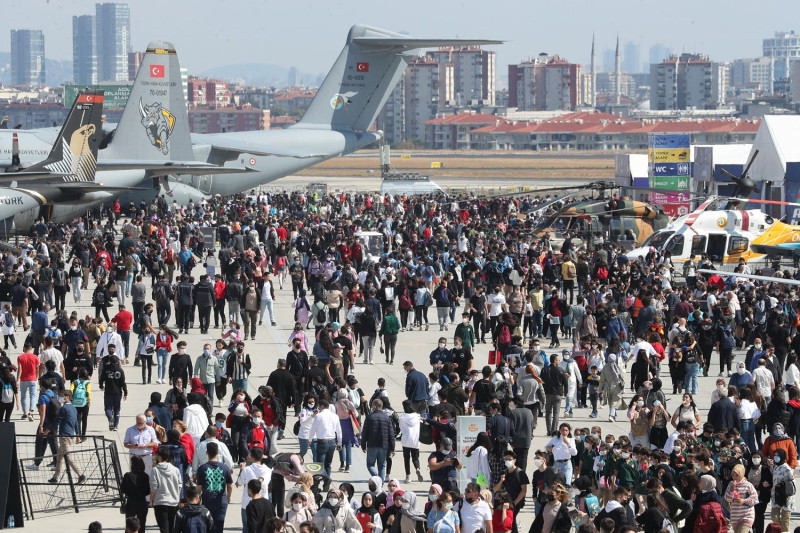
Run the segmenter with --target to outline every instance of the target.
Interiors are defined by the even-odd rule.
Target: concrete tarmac
[[[401,362],[408,360],[414,362],[416,368],[426,373],[431,372],[427,356],[435,348],[440,336],[446,336],[451,347],[454,325],[441,334],[435,320],[435,313],[428,313],[433,316],[429,331],[402,332],[399,337],[394,365],[386,365],[377,350],[374,366],[361,364],[358,359],[353,372],[368,398],[375,389],[378,377],[384,377],[392,404],[399,406],[404,397],[405,374]],[[257,341],[248,341],[246,349],[251,355],[254,368],[249,380],[249,393],[257,396],[257,387],[265,383],[277,360],[288,352],[287,339],[293,325],[292,293],[290,284],[279,290],[277,283],[275,309],[278,326],[272,327],[267,320],[258,328]],[[128,470],[128,454],[123,445],[124,431],[135,423],[135,416],[146,408],[151,392],[158,390],[165,395],[169,385],[141,385],[141,369],[132,365],[124,366],[130,393],[122,408],[122,416],[118,431],[109,431],[103,410],[102,393],[97,388],[97,378],[93,380],[93,397],[88,425],[89,433],[102,435],[117,442],[123,472]],[[62,533],[85,532],[89,523],[96,520],[101,522],[107,531],[124,531],[124,516],[120,514],[117,505],[82,509],[78,515],[71,510],[37,514],[35,520],[26,522],[25,527],[37,531],[58,531]],[[601,409],[598,419],[589,419],[591,409],[575,409],[574,417],[566,420],[574,427],[601,426],[604,435],[610,433],[616,436],[629,433],[630,427],[624,413],[620,413],[615,423],[607,421],[607,409]],[[365,463],[365,456],[360,449],[354,449],[350,474],[338,473],[339,458],[334,456],[332,476],[336,487],[341,482],[353,482],[359,501],[369,476]],[[704,423],[720,367],[715,355],[710,377],[699,379],[699,392],[695,397]],[[211,335],[203,335],[195,328],[180,338],[188,341],[188,353],[195,357],[201,353],[203,344],[214,341],[221,332],[210,330]],[[241,531],[240,504],[242,489],[235,487],[225,523],[227,531]],[[532,471],[533,451],[543,448],[549,438],[545,436],[545,422],[541,418],[533,439],[526,471],[530,477]],[[279,451],[297,451],[300,445],[290,430],[296,420],[289,409],[286,438],[277,442]],[[533,519],[533,504],[529,495],[518,521],[520,531],[528,532]],[[419,496],[420,507],[426,500],[430,481],[405,484],[401,482],[401,488],[414,490]],[[391,477],[404,478],[401,446],[398,440]],[[68,294],[67,309],[78,309],[80,316],[94,312],[88,305],[90,293],[84,292],[83,304],[75,305]],[[15,411],[13,417],[17,421],[16,430],[18,434],[34,434],[37,422],[19,422],[19,412]],[[475,367],[479,369],[486,364],[490,344],[479,344],[476,350]],[[428,480],[427,460],[434,446],[422,445],[420,456],[423,474]],[[668,394],[667,410],[671,413],[679,406],[680,396]],[[668,369],[664,365],[664,390],[672,392]],[[147,522],[148,530],[158,531],[151,509]],[[744,360],[744,351],[735,351],[735,360]],[[9,355],[15,360],[20,351],[10,351]],[[19,333],[16,340],[20,346],[24,335]],[[795,513],[793,527],[800,524]],[[631,399],[631,392],[625,391],[626,400]],[[226,408],[215,408],[214,412],[224,412]],[[200,275],[200,267],[196,267],[195,275]],[[542,346],[548,346],[550,341],[543,341]],[[562,339],[562,348],[569,344]],[[629,372],[625,382],[630,383]],[[412,466],[412,479],[416,479]],[[305,458],[310,461],[310,451]],[[235,469],[234,480],[239,473]]]

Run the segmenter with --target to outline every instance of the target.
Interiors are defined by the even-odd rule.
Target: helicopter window
[[[664,251],[668,251],[675,256],[679,256],[683,254],[684,242],[684,238],[683,234],[675,234],[669,241]]]
[[[749,241],[746,237],[731,236],[729,240],[728,251],[729,254],[738,253],[742,253],[746,251],[748,247]]]
[[[610,224],[610,237],[612,240],[616,240],[620,239],[622,235],[624,230],[622,226],[621,221],[619,217],[611,217]]]
[[[696,255],[705,253],[706,241],[706,235],[695,235],[692,240],[692,246],[691,253]]]
[[[665,243],[675,232],[669,231],[660,231],[652,234],[643,244],[643,246],[651,246],[659,250]]]
[[[728,235],[726,234],[709,234],[707,253],[710,258],[714,261],[721,261],[725,254]]]

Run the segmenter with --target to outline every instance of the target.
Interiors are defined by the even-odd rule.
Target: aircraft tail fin
[[[345,46],[323,82],[307,111],[294,128],[366,131],[375,119],[410,62],[416,55],[418,49],[429,47],[498,44],[502,41],[447,39],[416,39],[382,29],[361,25],[351,27]]]
[[[102,117],[104,97],[104,91],[86,89],[79,92],[67,118],[59,133],[48,157],[44,160],[26,168],[25,173],[45,171],[63,175],[63,181],[72,181],[93,182],[95,178],[98,150],[102,135]]]
[[[112,159],[173,160],[193,160],[186,101],[184,94],[180,66],[175,48],[172,44],[164,41],[153,41],[148,46],[121,117],[108,147],[103,150],[104,158]]]

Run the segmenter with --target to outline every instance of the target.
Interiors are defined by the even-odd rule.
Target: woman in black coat
[[[535,519],[528,533],[569,533],[573,525],[567,509],[568,495],[565,487],[559,483],[553,485],[552,492],[547,495],[547,502]],[[556,516],[551,529],[548,530],[544,528],[544,514],[555,512]]]
[[[641,387],[644,382],[649,380],[648,374],[655,376],[656,374],[656,369],[650,361],[646,351],[641,348],[638,352],[636,359],[631,368],[631,391],[636,392]]]
[[[766,509],[769,504],[771,498],[772,480],[773,479],[771,470],[765,463],[764,459],[760,451],[754,451],[751,457],[750,465],[746,467],[746,479],[751,482],[758,491],[758,503],[754,506],[755,514],[755,519],[752,528],[754,533],[764,533],[764,518]]]
[[[145,466],[141,457],[133,455],[130,461],[130,471],[125,474],[121,483],[121,490],[125,498],[126,505],[125,518],[134,517],[138,518],[140,524],[139,533],[145,533],[146,521],[149,509],[148,497],[150,493],[150,488],[149,477],[145,471]]]

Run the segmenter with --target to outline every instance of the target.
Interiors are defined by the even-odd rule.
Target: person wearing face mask
[[[792,471],[797,467],[797,450],[795,445],[791,438],[786,435],[785,428],[783,424],[779,422],[772,426],[771,434],[764,442],[761,451],[764,457],[768,458],[774,458],[778,450],[783,451],[784,455],[783,461],[791,467]]]
[[[251,371],[251,362],[249,353],[245,353],[245,346],[244,342],[237,342],[235,353],[227,354],[227,359],[219,362],[225,365],[225,372],[227,376],[227,381],[235,389],[241,389],[246,390],[248,383],[248,377]]]
[[[328,493],[327,498],[311,521],[320,533],[360,533],[362,530],[361,525],[357,519],[351,507],[341,492],[335,489],[331,489]]]
[[[508,494],[513,512],[513,525],[511,529],[513,533],[517,533],[517,517],[519,513],[524,506],[524,500],[527,493],[527,489],[530,482],[526,473],[521,469],[516,466],[517,455],[512,451],[508,449],[503,455],[505,470],[494,485],[494,492],[502,490]]]
[[[220,380],[220,369],[218,359],[212,355],[212,345],[207,343],[203,347],[203,353],[196,358],[194,366],[194,377],[199,378],[206,392],[209,401],[213,404],[215,387]]]
[[[426,533],[461,533],[459,514],[453,510],[453,498],[449,492],[441,492],[438,494],[428,494],[433,497],[431,509],[427,515],[427,520]]]
[[[300,531],[300,525],[304,522],[313,520],[314,512],[308,505],[308,495],[304,492],[298,491],[293,493],[290,498],[290,508],[286,510],[283,516],[283,520],[292,525],[296,531]]]
[[[568,533],[572,527],[572,521],[569,515],[567,507],[568,499],[568,493],[566,487],[560,483],[555,483],[550,491],[547,492],[546,497],[547,502],[542,508],[541,512],[538,513],[530,529],[531,532],[554,533]]]
[[[250,422],[250,414],[253,410],[252,402],[246,392],[240,388],[233,391],[231,401],[228,408],[229,414],[226,421],[226,425],[231,429],[231,434],[234,450],[232,454],[234,461],[237,461],[240,465],[244,463],[248,453],[246,430]]]
[[[753,381],[752,374],[747,370],[745,362],[736,362],[736,372],[731,377],[728,382],[728,386],[733,386],[740,390],[746,385],[747,385]]]
[[[243,326],[244,334],[244,340],[248,340],[248,336],[255,340],[257,324],[258,314],[260,310],[262,297],[261,292],[257,288],[254,281],[251,280],[248,284],[241,297],[240,302],[241,308],[244,312],[244,322]]]
[[[193,370],[192,358],[186,351],[187,342],[180,340],[177,344],[177,352],[172,354],[170,357],[168,372],[169,384],[173,385],[179,378],[184,385],[188,384]]]
[[[773,478],[772,471],[767,462],[762,455],[760,451],[756,451],[752,454],[749,466],[746,467],[745,478],[758,490],[758,500],[754,507],[754,520],[752,524],[752,529],[754,533],[764,533],[764,518],[767,507],[771,499]]]
[[[625,526],[634,526],[628,519],[626,508],[630,500],[630,490],[624,487],[619,486],[614,490],[613,497],[597,515],[594,519],[594,524],[600,531],[600,525],[605,518],[610,518],[614,521],[616,533],[622,531]]]

